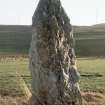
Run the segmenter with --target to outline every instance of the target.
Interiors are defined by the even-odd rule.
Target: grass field
[[[24,82],[23,84],[20,80],[20,78],[24,80],[28,88],[31,89],[30,85],[31,83],[31,79],[30,72],[28,68],[28,61],[29,63],[27,56],[29,49],[31,38],[32,33],[31,28],[30,26],[0,26],[0,101],[0,105],[7,105],[7,104],[1,104],[1,102],[3,102],[7,99],[8,101],[8,96],[10,96],[9,101],[13,99],[17,100],[17,97],[19,97],[19,101],[24,99],[25,91],[23,86]],[[80,82],[80,86],[83,93],[85,92],[86,94],[82,96],[87,99],[87,103],[89,100],[91,104],[88,105],[105,105],[104,101],[105,99],[105,89],[105,40],[105,24],[99,24],[101,25],[87,26],[74,26],[74,35],[76,42],[76,55],[78,56],[77,63],[78,69],[81,75]],[[20,104],[23,105],[27,105],[25,104]],[[13,104],[9,104],[8,105],[12,105]],[[2,98],[3,101],[1,101]]]
[[[24,95],[24,89],[23,91],[21,86],[23,85],[19,82],[19,75],[18,77],[17,73],[21,75],[24,80],[25,78],[26,83],[31,83],[29,82],[31,77],[30,78],[30,74],[28,68],[28,59],[18,58],[19,59],[13,58],[7,58],[5,59],[1,59],[0,64],[0,94],[5,96],[6,95],[17,96],[15,95],[21,96],[19,95]]]
[[[89,26],[74,26],[73,28],[74,32],[74,36],[76,40],[76,55],[81,56],[105,56],[105,24],[99,24],[101,25]],[[10,53],[27,54],[29,50],[30,43],[32,34],[31,26],[5,26],[1,25],[0,28],[0,53],[8,53],[6,54]]]
[[[80,84],[82,90],[85,91],[92,91],[96,92],[94,91],[104,92],[105,90],[105,58],[93,58],[89,57],[91,58],[79,58],[78,60],[78,64],[77,62],[78,66],[78,70],[79,70],[81,75]]]
[[[13,96],[16,95],[20,95],[18,96],[24,95],[24,89],[23,91],[21,85],[23,84],[19,83],[19,75],[18,77],[17,72],[25,81],[28,87],[30,87],[31,80],[30,73],[28,69],[28,58],[8,58],[4,59],[1,59],[0,64],[0,94],[3,95],[9,95]],[[77,61],[78,68],[80,72],[81,76],[80,82],[80,86],[82,91],[89,91],[104,92],[105,90],[105,58],[78,58],[78,63]]]

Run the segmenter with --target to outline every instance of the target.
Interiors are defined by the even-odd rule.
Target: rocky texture
[[[60,0],[40,0],[37,8],[33,16],[33,25],[32,23],[33,30],[31,46],[30,51],[30,68],[32,76],[32,89],[33,89],[31,101],[30,105],[81,105],[81,96],[78,83],[79,81],[79,73],[77,72],[75,59],[74,44],[72,29],[72,27],[69,19],[61,5]]]

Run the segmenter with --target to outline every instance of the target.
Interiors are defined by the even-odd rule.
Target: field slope
[[[105,54],[105,24],[96,24],[98,25],[88,26],[75,26],[73,27],[75,40],[76,40],[76,54],[79,56],[104,56]],[[8,26],[2,25],[0,25],[0,54],[9,53],[19,53],[28,54],[28,52],[30,44],[32,33],[31,26],[12,26],[6,25]]]

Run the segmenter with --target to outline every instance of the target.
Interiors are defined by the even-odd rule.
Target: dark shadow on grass
[[[103,77],[103,75],[101,74],[95,73],[97,74],[81,74],[81,77]]]

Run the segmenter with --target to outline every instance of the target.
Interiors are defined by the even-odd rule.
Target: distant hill
[[[76,49],[77,55],[92,56],[105,56],[105,25],[104,23],[102,24],[98,24],[90,26],[74,26],[73,28],[74,32],[74,36],[76,40]]]
[[[74,26],[73,28],[75,33],[76,32],[105,32],[105,23],[101,23],[103,24],[98,24],[90,26]]]
[[[10,25],[0,25],[0,53],[10,53],[12,52],[16,53],[14,52],[19,53],[27,53],[30,44],[29,44],[31,40],[31,26],[24,26]]]
[[[96,56],[100,55],[100,56],[105,54],[105,25],[104,23],[102,24],[98,24],[91,26],[73,26],[74,36],[76,40],[76,51],[77,55],[94,56],[92,55]],[[7,53],[25,53],[27,54],[29,49],[32,33],[31,26],[23,25],[24,26],[20,25],[0,25],[0,54]]]
[[[25,32],[23,31],[27,32],[31,31],[31,26],[21,25],[0,25],[0,32]]]
[[[100,23],[102,24],[96,24],[92,26],[94,27],[101,28],[105,28],[105,23]]]

